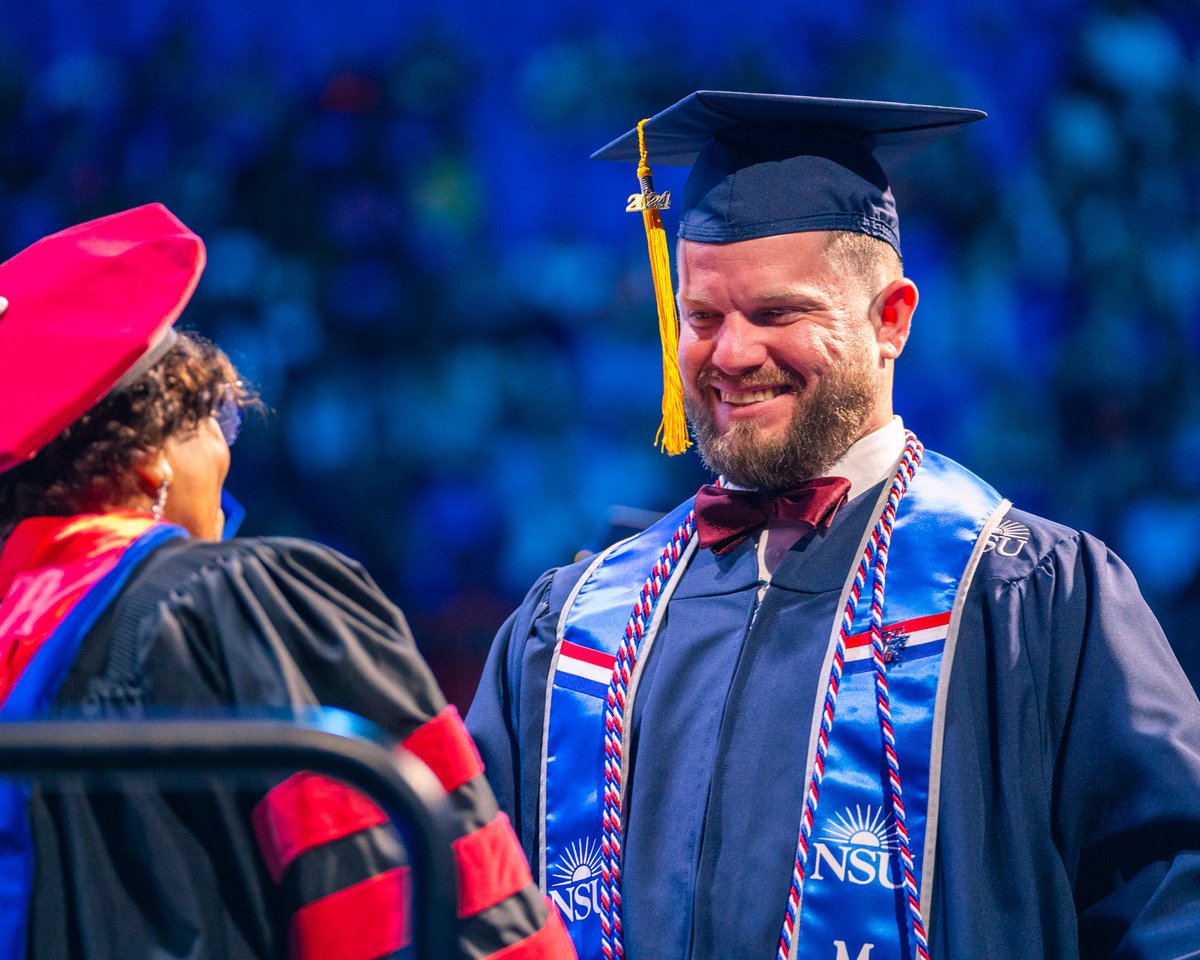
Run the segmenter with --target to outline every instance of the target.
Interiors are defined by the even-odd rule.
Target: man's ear
[[[140,490],[154,501],[164,482],[169,482],[173,475],[173,470],[164,451],[160,450],[152,453],[148,452],[138,458],[134,465],[134,469]]]
[[[906,277],[891,282],[881,291],[877,298],[879,317],[877,333],[881,357],[885,360],[894,360],[899,357],[906,343],[910,330],[912,317],[916,309],[919,297],[915,283]]]

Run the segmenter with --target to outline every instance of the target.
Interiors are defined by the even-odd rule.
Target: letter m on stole
[[[836,950],[836,960],[851,960],[846,943],[840,940],[835,940],[834,943]],[[874,946],[874,943],[867,943],[862,946],[854,960],[870,960],[870,954]]]

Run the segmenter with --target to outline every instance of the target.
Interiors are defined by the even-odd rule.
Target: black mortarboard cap
[[[983,111],[953,107],[724,91],[697,91],[644,122],[645,157],[649,164],[689,165],[693,168],[684,189],[678,233],[681,238],[703,242],[724,243],[788,233],[821,230],[845,230],[872,235],[900,249],[898,218],[886,171],[912,152],[936,140],[959,125],[985,118]],[[641,155],[637,128],[592,154],[597,159],[638,161]]]

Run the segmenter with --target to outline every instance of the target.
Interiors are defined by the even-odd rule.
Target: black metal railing
[[[446,795],[428,768],[410,753],[390,750],[370,733],[375,729],[342,711],[316,709],[298,717],[258,719],[64,720],[0,723],[0,774],[28,777],[44,784],[62,780],[98,787],[132,775],[177,781],[202,775],[215,776],[235,786],[240,782],[261,783],[264,775],[286,776],[303,769],[338,779],[368,794],[390,816],[408,851],[413,874],[413,947],[417,960],[445,960],[456,955],[456,876],[451,844],[454,832]]]

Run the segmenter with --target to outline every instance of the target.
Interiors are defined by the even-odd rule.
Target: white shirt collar
[[[906,441],[906,432],[901,418],[895,415],[883,426],[859,439],[820,476],[841,476],[851,482],[847,500],[851,500],[893,473],[900,458],[903,454]],[[729,489],[742,490],[746,488],[730,482],[726,484]]]
[[[840,459],[830,466],[824,475],[844,477],[850,481],[849,501],[853,499],[892,473],[898,460],[903,454],[906,438],[903,422],[899,416],[894,416],[888,423],[855,442]]]
[[[896,464],[903,453],[906,437],[902,420],[895,415],[889,423],[865,436],[852,445],[840,459],[834,463],[824,475],[842,476],[850,481],[849,500],[853,499],[893,473]],[[764,584],[759,591],[759,599],[781,557],[800,537],[801,529],[793,524],[777,522],[768,525],[757,537],[757,549],[760,578]]]

